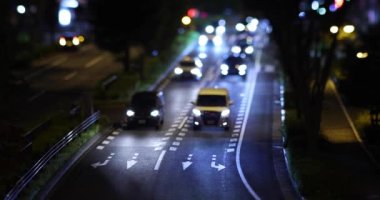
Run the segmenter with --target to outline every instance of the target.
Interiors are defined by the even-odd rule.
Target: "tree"
[[[0,101],[5,95],[7,89],[8,91],[9,82],[11,78],[10,73],[10,67],[14,64],[15,60],[14,60],[16,53],[16,49],[13,47],[16,42],[15,31],[11,23],[11,5],[12,5],[10,0],[5,0],[0,2],[0,24],[1,22],[0,31],[0,38],[2,38],[2,48],[0,48],[0,95]]]
[[[160,50],[167,48],[169,44],[176,34],[177,29],[180,25],[180,17],[185,11],[184,3],[180,1],[170,0],[150,0],[134,2],[133,5],[125,6],[126,2],[122,0],[116,0],[111,2],[100,0],[92,0],[89,5],[91,16],[91,22],[94,27],[94,34],[95,42],[99,47],[113,52],[118,54],[123,53],[123,59],[126,72],[131,70],[129,57],[130,53],[129,50],[132,45],[139,45],[144,47],[145,52],[149,52],[154,49]]]
[[[287,1],[276,0],[268,2],[259,2],[246,1],[247,5],[252,8],[264,10],[264,14],[269,18],[274,28],[273,33],[275,39],[278,44],[284,69],[289,78],[291,85],[295,92],[296,106],[299,119],[303,122],[306,132],[308,140],[307,144],[311,152],[314,152],[317,148],[320,130],[322,107],[325,86],[330,75],[330,70],[334,56],[334,52],[337,40],[335,35],[328,35],[329,27],[333,22],[340,23],[344,16],[344,12],[340,11],[320,17],[315,11],[307,11],[304,19],[299,17],[301,3],[306,3],[306,1],[297,0]],[[309,56],[312,51],[315,56]],[[310,8],[310,5],[305,6]]]

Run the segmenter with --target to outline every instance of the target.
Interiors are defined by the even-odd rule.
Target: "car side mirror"
[[[194,101],[189,102],[193,105],[197,104],[194,102],[196,101]]]
[[[231,99],[229,102],[229,105],[233,105],[234,103]]]

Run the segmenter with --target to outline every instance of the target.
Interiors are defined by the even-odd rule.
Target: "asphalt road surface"
[[[165,96],[165,119],[163,127],[158,131],[151,127],[144,127],[131,130],[114,129],[107,135],[103,137],[88,150],[47,195],[46,199],[154,199],[161,200],[174,199],[240,199],[298,199],[288,175],[281,146],[281,139],[279,131],[279,97],[278,68],[271,43],[267,40],[266,48],[257,50],[253,59],[248,62],[248,76],[246,80],[233,76],[220,79],[218,75],[219,66],[228,48],[217,51],[213,50],[207,50],[208,57],[204,59],[206,74],[200,81],[187,81],[169,80],[160,86]],[[227,87],[234,103],[231,107],[231,116],[232,126],[228,131],[215,127],[205,127],[201,130],[193,131],[191,124],[191,115],[192,103],[199,88],[207,86],[214,87]]]

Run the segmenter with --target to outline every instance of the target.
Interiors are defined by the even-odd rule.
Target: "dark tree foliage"
[[[11,17],[10,13],[11,9],[11,0],[4,0],[0,2],[0,37],[2,41],[1,44],[2,48],[0,48],[0,64],[1,62],[0,69],[0,101],[3,97],[3,96],[8,88],[10,77],[10,66],[14,64],[15,50],[12,45],[16,42],[15,34],[14,30],[11,24]]]
[[[331,14],[320,16],[310,9],[306,13],[304,18],[299,18],[300,6],[302,2],[309,8],[310,6],[310,1],[293,0],[285,1],[280,0],[264,1],[246,1],[246,2],[247,7],[254,10],[263,10],[263,15],[269,19],[273,26],[273,37],[277,42],[280,52],[280,58],[282,62],[284,70],[294,91],[296,108],[298,112],[298,116],[306,129],[305,133],[308,139],[308,146],[312,152],[316,150],[320,131],[320,126],[323,100],[325,87],[330,74],[332,62],[334,58],[334,51],[337,44],[337,37],[329,34],[329,27],[332,25],[340,25],[345,13],[345,8]],[[333,1],[326,1],[326,5],[330,5]],[[315,56],[311,56],[309,52],[316,52]]]
[[[138,44],[142,45],[148,50],[158,48],[165,48],[173,38],[180,24],[180,18],[185,12],[184,4],[180,1],[170,0],[151,0],[137,1],[132,4],[129,1],[117,0],[111,2],[102,0],[92,0],[89,5],[91,16],[91,21],[94,27],[95,43],[100,47],[117,53],[125,51],[131,44]]]

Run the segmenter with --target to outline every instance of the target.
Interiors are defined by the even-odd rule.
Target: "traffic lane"
[[[274,167],[273,154],[272,154],[274,146],[272,144],[272,138],[273,108],[274,104],[273,93],[275,73],[270,73],[260,72],[258,75],[251,107],[249,114],[241,149],[241,156],[240,160],[243,171],[247,180],[262,199],[284,199],[276,174]]]
[[[107,54],[94,54],[78,56],[66,57],[68,59],[63,60],[55,66],[50,67],[49,69],[37,75],[29,81],[32,88],[38,88],[48,90],[78,89],[88,89],[94,87],[98,81],[103,79],[109,75],[115,73],[122,71],[123,67],[121,63],[115,61],[112,55]]]
[[[234,105],[231,109],[231,119],[232,125],[230,131],[226,131],[222,128],[216,127],[204,127],[199,131],[192,131],[192,120],[190,116],[183,128],[179,129],[179,134],[185,136],[170,147],[160,168],[155,191],[156,195],[156,199],[235,199],[252,199],[252,197],[245,188],[236,170],[235,152],[242,121],[242,111],[239,106],[245,95],[242,95],[245,89],[246,83],[240,79],[231,78],[222,82],[218,82],[213,86],[223,87],[227,87],[231,90],[234,97]],[[234,124],[239,117],[238,124]],[[171,192],[166,192],[169,187]],[[174,179],[164,177],[176,177]]]
[[[191,92],[195,95],[199,87],[197,83],[185,81],[183,82],[171,82],[164,90],[165,100],[165,119],[163,128],[159,131],[153,131],[150,128],[140,127],[133,130],[121,131],[119,135],[111,136],[111,140],[100,141],[93,149],[94,153],[90,155],[75,168],[74,172],[77,171],[77,174],[67,174],[68,179],[58,187],[57,192],[52,196],[56,197],[60,196],[74,198],[74,196],[65,196],[67,192],[87,196],[82,191],[76,189],[81,185],[89,185],[98,191],[90,195],[96,197],[106,193],[108,198],[112,197],[114,199],[131,196],[132,199],[146,198],[144,194],[151,194],[148,190],[153,187],[150,180],[154,179],[154,172],[159,158],[165,148],[168,141],[172,141],[174,137],[178,138],[176,130],[190,110]],[[100,170],[106,170],[103,173],[86,175],[86,172],[81,175],[81,182],[76,182],[77,179],[69,177],[76,177],[80,176],[80,171],[86,171],[88,167],[93,165]],[[108,177],[117,176],[115,179],[112,178],[105,180],[104,176]],[[128,174],[123,173],[124,170],[129,170]],[[108,186],[104,187],[104,181]],[[139,159],[143,159],[140,163]],[[137,188],[145,188],[144,190]],[[108,159],[104,158],[106,155]]]
[[[210,131],[207,136],[202,136],[203,133],[196,133],[197,137],[186,138],[177,151],[169,151],[165,157],[165,161],[160,168],[155,186],[155,199],[252,199],[242,183],[236,170],[236,166],[234,161],[235,157],[233,153],[227,153],[226,148],[228,147],[227,143],[228,139],[223,130],[218,129]]]
[[[153,199],[148,195],[152,194],[151,189],[155,179],[155,173],[154,168],[160,153],[159,151],[154,151],[154,147],[160,142],[160,138],[156,131],[139,130],[127,132],[119,131],[115,131],[97,144],[74,166],[71,169],[60,181],[53,191],[48,195],[48,199],[85,199],[89,198],[98,199]],[[112,140],[109,136],[114,137]]]

